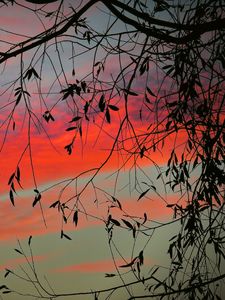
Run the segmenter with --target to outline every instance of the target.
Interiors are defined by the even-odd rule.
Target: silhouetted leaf
[[[67,131],[71,131],[76,129],[78,127],[74,126],[76,127],[70,127],[65,130]]]
[[[9,288],[5,285],[1,285],[0,287],[0,291],[2,289],[7,289]]]
[[[131,229],[132,230],[133,230],[133,226],[129,221],[122,219],[121,219],[127,227]]]
[[[105,98],[103,94],[102,94],[99,101],[98,105],[101,112],[104,112],[105,106]]]
[[[133,96],[137,96],[139,95],[135,92],[131,91],[128,89],[124,89],[122,90],[126,93],[124,94],[128,94]]]
[[[94,65],[94,67],[98,66],[101,62],[96,62]]]
[[[150,189],[151,188],[148,189],[142,193],[140,195],[138,199],[138,201],[145,196]]]
[[[112,105],[108,105],[109,108],[114,111],[118,111],[120,109],[116,106]]]
[[[151,96],[156,97],[156,96],[148,86],[146,87],[148,92]]]
[[[135,262],[137,258],[136,256],[130,263],[123,265],[122,265],[118,267],[123,268],[132,267],[130,266],[134,265]]]
[[[11,189],[9,193],[10,200],[13,206],[15,206],[14,199],[13,191]]]
[[[81,87],[84,93],[86,93],[86,89],[87,85],[85,81],[82,81],[81,83]]]
[[[166,207],[170,208],[175,206],[175,204],[167,204]]]
[[[41,79],[34,68],[32,68],[28,70],[27,71],[24,77],[25,80],[27,78],[29,81],[31,79],[32,75],[36,78]]]
[[[145,95],[145,101],[150,104],[151,104],[151,102],[149,98],[148,98],[146,94]]]
[[[140,151],[140,156],[142,159],[146,150],[146,148],[147,147],[143,146]]]
[[[119,221],[116,220],[112,218],[111,217],[110,222],[111,222],[117,226],[121,226],[120,225]]]
[[[58,200],[56,201],[49,206],[49,208],[54,208],[61,202]]]
[[[71,240],[72,240],[68,235],[63,232],[63,230],[61,230],[61,238],[65,237],[66,239]]]
[[[119,200],[117,198],[116,201],[120,209],[122,210],[122,206]]]
[[[107,107],[106,111],[105,116],[108,123],[111,123],[111,119],[109,110]]]
[[[55,121],[54,117],[52,115],[49,111],[45,111],[45,114],[44,112],[43,117],[46,121],[48,123],[50,120]]]
[[[8,184],[9,185],[10,185],[14,178],[15,177],[15,173],[12,173],[12,174],[9,179]]]
[[[166,126],[166,131],[168,131],[169,130],[172,123],[172,121],[171,120],[167,122],[165,128]]]
[[[142,224],[145,224],[147,220],[147,215],[148,214],[144,213],[144,219]]]
[[[105,277],[109,278],[110,277],[115,277],[116,275],[112,273],[105,273]]]
[[[20,182],[20,169],[21,168],[17,167],[16,176],[17,181]]]
[[[78,222],[78,213],[77,209],[74,213],[73,217],[73,221],[76,226],[77,226]]]
[[[137,227],[133,226],[132,233],[134,240],[136,236],[136,228]]]
[[[18,253],[22,255],[24,254],[19,250],[15,248],[14,250]]]
[[[77,116],[73,118],[69,123],[75,122],[81,119],[83,117]]]
[[[10,187],[15,194],[16,192],[14,185],[14,182],[12,182],[11,185],[11,187]]]
[[[71,155],[72,151],[72,144],[69,144],[65,146],[64,149],[66,149],[69,155]]]
[[[15,107],[16,106],[19,104],[19,103],[21,99],[22,95],[22,93],[19,93],[16,99]]]
[[[144,250],[140,251],[138,258],[139,257],[140,266],[141,264],[142,266],[144,262],[143,251]]]
[[[33,208],[41,199],[41,195],[39,192],[35,197],[35,198],[32,204]]]
[[[79,132],[81,138],[82,136],[82,126],[79,126]]]
[[[6,278],[11,272],[11,270],[7,269],[5,269],[6,272],[4,276]]]
[[[30,236],[28,240],[28,245],[30,246],[32,238],[32,236]]]
[[[90,105],[88,101],[87,100],[84,106],[84,110],[85,116],[87,114],[89,106]]]

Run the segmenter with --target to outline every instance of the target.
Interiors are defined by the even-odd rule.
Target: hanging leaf
[[[121,226],[120,225],[119,221],[116,220],[112,218],[111,217],[110,222],[111,222],[117,226]]]
[[[102,94],[99,101],[98,105],[101,112],[104,112],[105,106],[105,98],[103,94]]]
[[[156,96],[149,87],[146,87],[148,92],[151,96],[156,97]]]
[[[109,110],[107,107],[106,111],[105,116],[108,123],[111,123],[111,119]]]
[[[114,111],[118,111],[120,109],[116,106],[112,105],[108,105],[109,108]]]
[[[147,215],[148,214],[144,213],[144,219],[142,224],[145,224],[147,220]]]
[[[138,96],[139,95],[135,92],[131,91],[128,89],[123,89],[123,91],[127,94],[134,96]]]
[[[130,266],[134,265],[135,262],[137,258],[136,256],[130,263],[124,265],[118,266],[121,268],[132,267]]]
[[[15,187],[14,186],[14,182],[11,183],[11,188],[14,193],[16,193]]]
[[[27,71],[24,77],[22,78],[26,79],[26,77],[29,81],[33,75],[35,78],[41,79],[34,68],[32,68],[28,70]]]
[[[144,250],[140,251],[138,258],[139,257],[140,266],[141,264],[142,266],[144,262],[143,251]]]
[[[18,253],[22,255],[24,254],[19,250],[15,248],[14,250]]]
[[[87,114],[89,106],[90,105],[88,101],[87,100],[84,106],[84,110],[85,116]]]
[[[127,227],[131,229],[132,230],[133,230],[133,226],[129,221],[122,219],[121,219]]]
[[[117,199],[113,196],[111,196],[113,201],[116,202],[117,202]]]
[[[19,103],[21,99],[22,95],[22,93],[19,93],[16,99],[15,107],[16,106],[19,104]]]
[[[15,173],[13,173],[10,177],[8,183],[9,186],[13,180],[15,176]]]
[[[13,206],[15,206],[14,199],[13,191],[11,189],[9,193],[10,200]]]
[[[151,188],[148,189],[142,193],[140,195],[138,199],[138,201],[145,196],[150,189]]]
[[[21,168],[17,167],[16,176],[17,181],[20,182],[20,169]]]
[[[133,233],[133,237],[135,240],[136,234],[136,228],[137,227],[133,226],[132,235]]]
[[[116,201],[120,209],[121,210],[122,210],[122,206],[119,200],[117,198]]]
[[[33,208],[41,199],[41,195],[39,192],[35,197],[35,198],[32,204]]]
[[[71,240],[72,240],[68,235],[63,232],[63,230],[61,230],[61,238],[65,237],[66,239]]]
[[[49,111],[45,111],[45,114],[44,112],[43,117],[47,123],[51,120],[54,121],[55,121],[54,117],[52,115]]]
[[[77,226],[78,222],[78,213],[77,209],[74,213],[73,217],[73,221],[76,226]]]
[[[65,130],[67,131],[71,131],[76,129],[78,127],[74,126],[76,127],[70,127]]]
[[[105,277],[109,278],[110,277],[115,277],[116,275],[112,273],[105,273]]]
[[[32,236],[30,236],[28,242],[29,247],[30,246],[32,238]]]
[[[148,98],[146,94],[145,95],[145,101],[150,104],[151,104],[151,102],[149,98]]]
[[[82,81],[81,83],[81,87],[84,93],[86,93],[86,89],[87,85],[85,81]]]
[[[77,116],[75,117],[70,121],[68,122],[70,123],[75,122],[81,119],[83,117]]]
[[[68,155],[71,155],[72,153],[72,144],[69,144],[65,146],[64,148],[64,150],[65,148],[68,153]]]
[[[7,289],[9,288],[5,285],[1,285],[0,287],[0,291],[2,289]]]
[[[54,208],[61,202],[58,200],[56,201],[49,206],[49,208]]]
[[[6,278],[9,274],[10,272],[11,274],[11,270],[7,269],[5,269],[6,272],[4,276]]]

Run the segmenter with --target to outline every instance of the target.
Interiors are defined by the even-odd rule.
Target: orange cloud
[[[28,256],[26,258],[24,257],[20,257],[13,259],[9,259],[5,261],[4,265],[0,265],[0,271],[3,270],[7,269],[5,268],[12,270],[10,269],[15,269],[18,265],[25,264],[27,264],[27,259],[30,262],[34,261],[35,262],[40,262],[48,259],[48,257],[43,255],[35,256],[32,257],[32,258]]]
[[[58,272],[62,273],[69,272],[78,272],[76,271],[83,273],[111,273],[115,272],[116,274],[116,268],[112,259],[107,259],[109,260],[103,260],[91,262],[85,262],[77,264],[65,266],[57,269],[54,269],[54,272]],[[118,267],[122,265],[125,265],[130,262],[130,259],[127,259],[127,261],[125,261],[121,259],[116,259],[116,266]],[[145,262],[148,265],[152,263],[149,259],[146,259]]]

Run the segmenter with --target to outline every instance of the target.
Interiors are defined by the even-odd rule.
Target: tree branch
[[[73,14],[73,15],[63,27],[57,31],[56,30],[56,29],[61,23],[55,25],[46,31],[45,31],[33,38],[25,41],[21,43],[17,46],[20,48],[16,50],[8,53],[8,52],[4,53],[0,51],[0,55],[3,57],[0,60],[0,64],[4,62],[8,59],[12,57],[15,57],[20,54],[26,52],[51,40],[59,36],[64,33],[75,23],[76,23],[83,14],[96,3],[100,1],[101,0],[91,0],[81,8],[77,13]],[[30,41],[35,39],[37,39],[36,41],[32,43],[25,46]]]
[[[216,282],[225,278],[225,273],[221,275],[213,278],[209,280],[202,283],[196,284],[194,284],[186,288],[185,288],[178,290],[173,291],[164,293],[160,293],[156,294],[148,295],[132,296],[129,300],[137,299],[152,298],[172,295],[176,294],[185,293],[197,288],[199,288],[210,284],[214,282]]]
[[[164,26],[168,28],[174,28],[178,30],[192,30],[192,32],[181,37],[172,36],[167,33],[163,33],[161,30],[154,27],[147,27],[128,17],[123,14],[112,5],[112,4],[105,0],[102,1],[108,9],[118,18],[125,23],[131,25],[141,32],[145,34],[150,37],[153,37],[157,39],[168,43],[172,43],[177,45],[181,44],[185,44],[195,39],[197,39],[203,34],[210,31],[219,30],[224,29],[225,25],[225,19],[217,19],[217,20],[201,24],[191,25],[182,24],[178,24],[161,20],[157,20],[148,16],[148,14],[143,14],[142,18],[150,24]],[[127,6],[127,5],[119,3],[119,1],[115,1],[116,5],[133,14],[139,18],[141,13],[134,9]]]

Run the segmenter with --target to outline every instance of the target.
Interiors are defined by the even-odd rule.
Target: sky
[[[60,65],[55,47],[50,45],[44,62],[40,60],[42,48],[36,55],[36,68],[44,78],[39,86],[34,78],[27,83],[26,87],[32,94],[28,101],[36,115],[32,120],[29,131],[29,121],[24,105],[19,104],[11,120],[9,117],[15,95],[10,93],[10,85],[19,75],[20,58],[14,58],[1,67],[0,83],[1,95],[0,105],[1,113],[0,119],[1,123],[0,132],[1,143],[0,164],[0,269],[1,275],[0,284],[13,285],[18,291],[30,293],[29,284],[10,274],[4,279],[5,269],[15,270],[21,274],[28,269],[26,258],[14,249],[25,251],[29,262],[32,256],[41,280],[46,288],[50,284],[56,292],[87,291],[111,287],[121,283],[119,276],[106,278],[105,273],[116,273],[107,239],[107,234],[104,223],[107,219],[109,212],[117,220],[128,219],[124,212],[142,221],[146,213],[152,227],[159,222],[164,222],[170,218],[172,210],[165,206],[178,200],[178,196],[165,191],[163,184],[158,181],[155,193],[150,180],[155,181],[158,174],[156,169],[149,159],[138,160],[138,169],[132,168],[134,161],[131,160],[117,172],[126,156],[120,155],[116,150],[108,162],[80,196],[78,204],[78,222],[77,226],[69,219],[67,224],[63,224],[62,218],[56,208],[48,207],[57,200],[71,202],[74,198],[74,194],[81,191],[107,157],[112,146],[125,110],[118,97],[111,97],[110,105],[118,105],[120,111],[111,111],[111,124],[103,123],[103,117],[89,122],[82,122],[83,138],[78,135],[71,156],[64,148],[71,140],[74,132],[67,131],[76,112],[75,105],[61,101],[58,92],[60,87],[65,88],[64,76],[61,72]],[[151,237],[139,234],[134,242],[131,230],[125,229],[125,222],[123,228],[114,225],[114,236],[121,255],[115,255],[115,263],[120,266],[127,263],[143,249],[146,258],[143,270],[145,274],[155,265],[168,265],[167,244],[176,229],[175,224],[171,224],[167,230],[160,229]],[[11,47],[4,42],[16,43],[43,30],[43,21],[46,26],[51,22],[44,17],[39,19],[30,11],[23,7],[9,5],[0,7],[0,43],[2,51]],[[75,68],[75,78],[82,78],[92,70],[91,62],[94,56],[94,52],[71,59],[73,47],[62,44],[60,51],[65,72],[71,83],[74,79],[70,72]],[[143,109],[143,121],[136,114],[142,107],[142,96],[132,96],[130,100],[129,114],[138,133],[142,134],[151,123],[154,127],[154,121]],[[176,137],[172,136],[165,148],[158,152],[152,152],[150,159],[164,168]],[[14,174],[18,174],[18,161],[21,187],[14,177],[15,187],[14,197],[15,207],[10,200],[8,180]],[[103,27],[100,8],[89,11],[87,16],[92,16],[90,23],[99,28]],[[112,57],[107,62],[106,79],[118,69],[118,61]],[[50,109],[55,121],[44,122],[42,115],[45,111]],[[24,70],[32,62],[33,52],[24,55]],[[135,84],[136,92],[141,91],[146,81],[139,77]],[[35,188],[42,194],[41,204],[32,207],[36,194]],[[148,80],[152,90],[156,91],[157,77],[152,75]],[[3,295],[1,299],[24,299],[22,295]],[[112,299],[119,300],[126,291],[114,293]],[[50,12],[55,10],[58,3],[50,5],[44,9]],[[129,273],[124,275],[125,281],[133,280],[134,276]],[[180,135],[178,153],[182,154],[182,135]],[[149,192],[138,202],[140,196],[149,187]],[[30,235],[33,254],[31,255],[28,243]],[[69,186],[61,192],[63,187],[77,176],[77,180],[72,180]],[[113,201],[112,196],[120,201],[123,211],[119,207],[118,202]],[[41,88],[44,93],[40,98],[37,91]],[[128,127],[123,133],[125,139],[129,132]],[[55,70],[58,80],[51,79]],[[132,147],[132,143],[126,142],[125,147]],[[17,88],[21,82],[17,81],[13,88]],[[90,299],[81,295],[79,299]],[[18,1],[23,5],[28,4],[24,1]],[[30,9],[38,6],[29,4]],[[99,52],[96,62],[103,53]],[[66,234],[62,239],[61,230]],[[136,291],[142,288],[137,284]],[[65,12],[69,5],[66,1]],[[96,95],[97,102],[101,95]],[[135,182],[138,176],[139,182]]]

